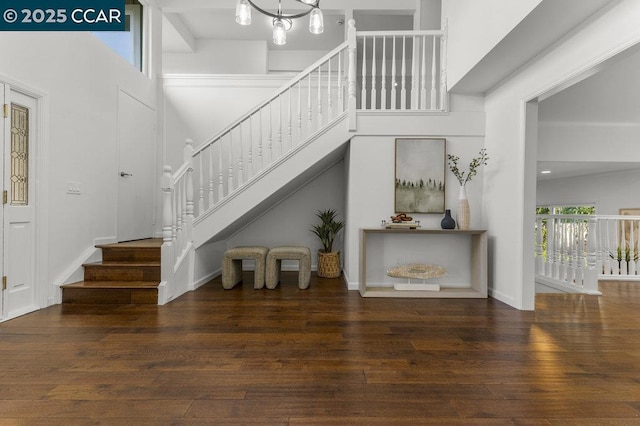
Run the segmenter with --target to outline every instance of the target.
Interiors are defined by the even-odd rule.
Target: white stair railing
[[[360,71],[358,89],[360,93],[358,101],[358,110],[406,110],[447,111],[446,70],[445,64],[446,46],[446,31],[357,31],[358,59]]]
[[[598,287],[597,260],[597,220],[595,216],[577,215],[536,215],[536,281],[566,290],[594,294],[599,294]]]

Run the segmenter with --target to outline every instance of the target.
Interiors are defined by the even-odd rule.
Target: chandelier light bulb
[[[247,0],[238,0],[236,7],[236,22],[242,25],[246,26],[251,24],[251,8]]]
[[[273,40],[274,44],[279,45],[286,45],[286,29],[284,24],[281,19],[275,19],[273,25]]]
[[[301,0],[302,2],[303,3],[308,5],[312,5],[316,6],[316,4],[317,0]]]
[[[311,12],[310,16],[309,27],[309,31],[313,34],[321,34],[324,30],[323,19],[323,15],[322,11],[318,8],[314,8]]]

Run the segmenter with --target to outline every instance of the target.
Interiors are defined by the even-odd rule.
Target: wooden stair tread
[[[128,268],[133,267],[161,267],[161,262],[151,261],[142,262],[138,261],[100,261],[96,262],[83,264],[84,267],[124,267]]]
[[[102,249],[119,249],[117,248],[129,249],[133,248],[140,249],[156,249],[161,247],[163,240],[158,238],[154,239],[136,240],[132,241],[109,244],[98,245],[95,247]]]
[[[89,288],[93,289],[98,288],[106,289],[109,288],[113,289],[136,288],[143,288],[150,289],[157,288],[160,283],[151,281],[85,281],[87,280],[63,285],[62,288]]]

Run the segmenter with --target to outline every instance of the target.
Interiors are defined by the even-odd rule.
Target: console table
[[[359,286],[359,291],[362,297],[409,297],[432,298],[487,298],[487,235],[486,230],[471,230],[413,229],[363,228],[361,232],[361,240]],[[438,244],[437,251],[446,255],[448,241],[458,244],[468,244],[469,259],[464,259],[465,263],[469,265],[469,274],[470,282],[463,286],[447,287],[447,283],[442,283],[439,291],[421,290],[395,290],[391,282],[381,286],[372,286],[367,284],[367,261],[368,253],[376,249],[375,244],[388,236],[403,238],[410,235],[421,239],[420,245],[425,247],[431,244]],[[456,254],[452,252],[449,258],[455,258]],[[375,266],[381,268],[385,266]]]

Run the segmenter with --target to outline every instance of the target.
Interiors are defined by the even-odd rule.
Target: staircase
[[[376,122],[376,113],[394,113],[394,125],[401,126],[401,118],[412,115],[447,113],[448,109],[448,96],[446,92],[446,31],[424,31],[358,32],[352,19],[348,24],[347,40],[282,87],[272,96],[252,109],[211,138],[196,146],[188,139],[183,152],[183,163],[175,170],[169,165],[164,166],[161,182],[162,200],[162,269],[158,303],[163,304],[193,288],[195,281],[196,250],[211,242],[223,241],[271,207],[301,184],[343,155],[351,138],[365,128],[361,124],[369,118]],[[373,127],[367,131],[377,134]]]
[[[102,250],[102,262],[84,264],[84,280],[62,286],[62,302],[68,304],[158,304],[158,288],[161,273],[160,269],[161,239],[149,239],[143,240],[96,246]]]

